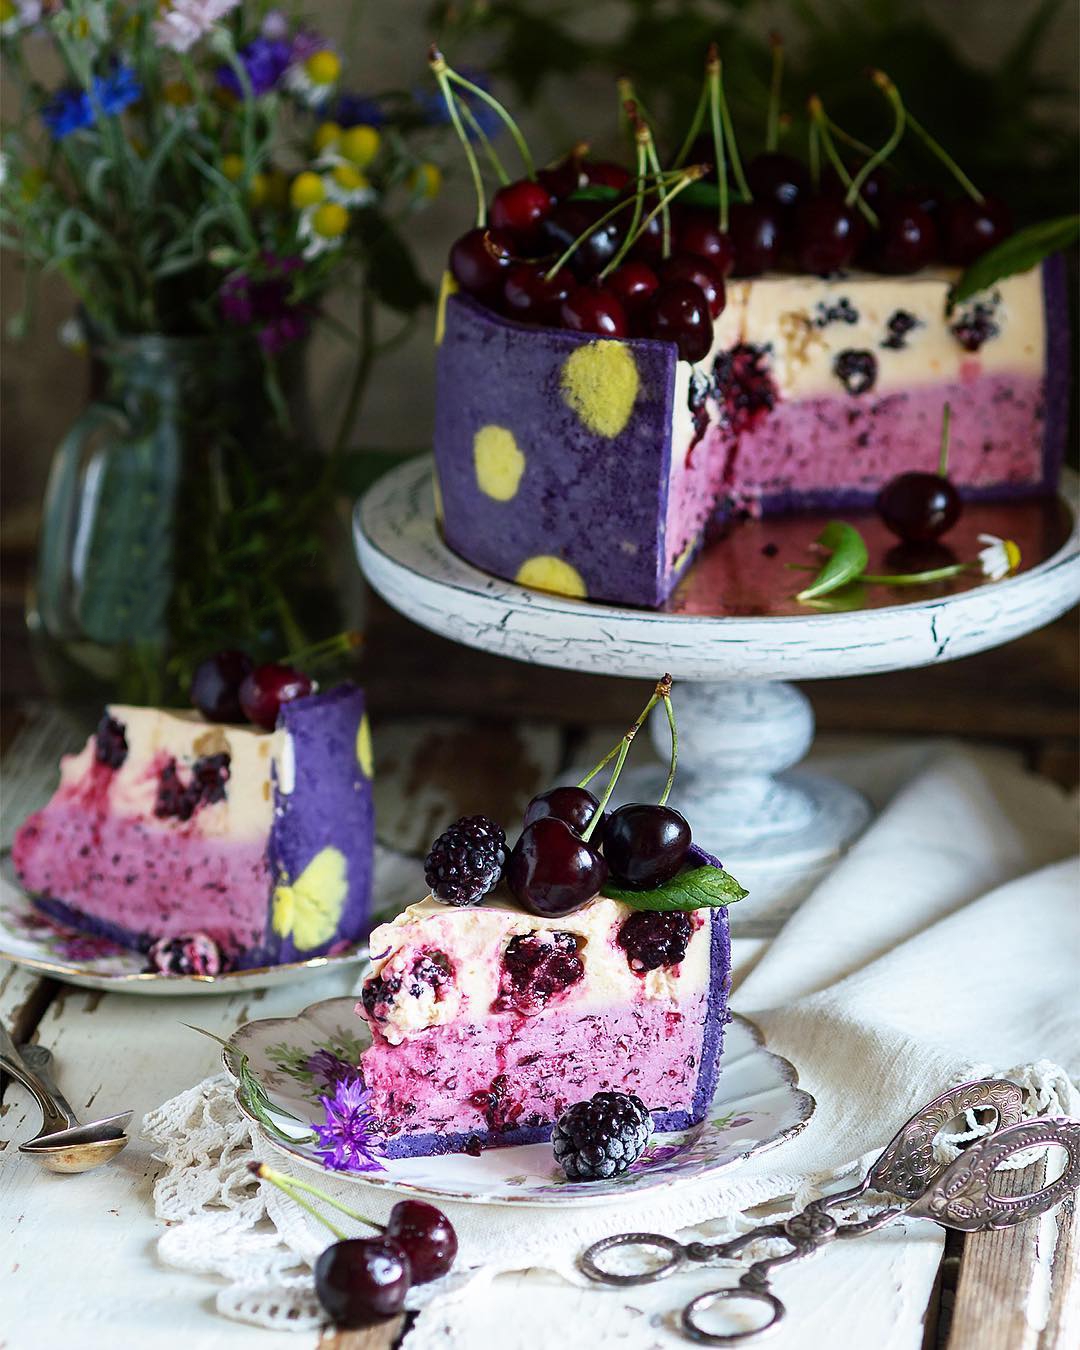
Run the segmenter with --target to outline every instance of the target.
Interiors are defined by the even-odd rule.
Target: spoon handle
[[[70,1112],[65,1112],[41,1079],[24,1064],[10,1036],[4,1027],[0,1024],[0,1068],[20,1082],[32,1093],[40,1108],[43,1116],[41,1135],[50,1134],[67,1129],[77,1122]]]
[[[67,1117],[70,1127],[79,1124],[78,1118],[58,1085],[52,1069],[54,1057],[51,1051],[46,1046],[31,1044],[22,1044],[17,1047],[18,1054],[26,1068],[37,1075],[49,1092],[55,1103]]]

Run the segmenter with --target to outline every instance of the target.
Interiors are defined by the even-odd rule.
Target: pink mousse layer
[[[663,1000],[581,1013],[551,1012],[527,1018],[515,1013],[493,1015],[483,1023],[456,1022],[426,1030],[393,1047],[375,1030],[373,1045],[361,1056],[361,1069],[375,1115],[388,1139],[400,1134],[477,1135],[548,1125],[570,1104],[604,1090],[635,1091],[652,1110],[691,1110],[697,1080],[708,1003],[704,994],[674,1011]]]
[[[105,804],[110,769],[94,764],[88,782],[76,790],[61,791],[48,806],[31,817],[17,835],[13,848],[14,865],[28,891],[61,901],[83,913],[129,930],[132,934],[171,938],[195,931],[205,932],[228,954],[263,945],[271,878],[265,859],[265,842],[219,840],[199,833],[197,813],[189,822],[145,820],[108,814]]]
[[[666,554],[669,568],[712,516],[717,500],[753,508],[774,498],[788,499],[802,494],[865,493],[868,500],[894,475],[905,470],[934,470],[937,465],[943,404],[951,404],[949,475],[963,490],[1035,485],[1043,481],[1043,423],[1044,381],[1032,375],[981,374],[979,360],[973,356],[965,365],[960,382],[930,384],[902,392],[781,401],[736,437],[714,422],[690,455],[690,464],[674,473],[668,503]]]

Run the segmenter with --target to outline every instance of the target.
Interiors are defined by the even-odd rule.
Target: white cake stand
[[[528,663],[647,680],[669,671],[677,681],[696,682],[679,690],[680,767],[672,802],[692,823],[696,841],[719,857],[751,892],[733,913],[733,927],[744,933],[772,931],[867,824],[872,811],[863,796],[819,773],[793,769],[812,745],[814,721],[809,700],[787,680],[853,676],[930,665],[1001,645],[1054,620],[1080,599],[1080,533],[1075,475],[1067,484],[1072,526],[1048,557],[1006,581],[928,600],[834,613],[811,612],[774,617],[738,617],[645,611],[565,598],[529,590],[479,571],[447,549],[435,523],[430,458],[426,456],[397,467],[374,485],[355,509],[354,536],[360,564],[375,590],[408,619],[460,643]],[[664,774],[654,765],[626,771],[618,786],[622,800],[656,800]],[[662,761],[668,760],[668,723],[659,716],[650,728]]]

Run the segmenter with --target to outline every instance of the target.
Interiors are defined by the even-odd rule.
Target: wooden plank
[[[1056,1240],[1049,1258],[1051,1286],[1049,1313],[1039,1341],[1039,1350],[1074,1350],[1080,1343],[1080,1204],[1075,1192],[1062,1206],[1053,1220],[1056,1226]]]
[[[330,1328],[324,1331],[318,1343],[318,1350],[392,1350],[397,1345],[406,1325],[407,1319],[405,1315],[401,1315],[377,1326],[353,1331],[341,1331]]]

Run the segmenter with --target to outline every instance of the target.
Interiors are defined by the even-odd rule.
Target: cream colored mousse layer
[[[693,930],[684,959],[678,966],[635,974],[617,940],[622,923],[635,911],[618,901],[598,896],[574,914],[548,920],[529,914],[507,901],[495,900],[471,907],[448,906],[429,896],[371,932],[369,947],[375,976],[403,978],[380,1031],[394,1045],[431,1027],[458,1020],[485,1021],[501,989],[503,952],[515,936],[569,932],[576,936],[585,977],[559,996],[560,1011],[578,1013],[645,1000],[666,1002],[674,1006],[694,996],[707,995],[710,975],[710,927],[699,912],[692,915]],[[444,954],[452,965],[453,977],[436,992],[430,985],[408,981],[415,959],[435,952]]]

